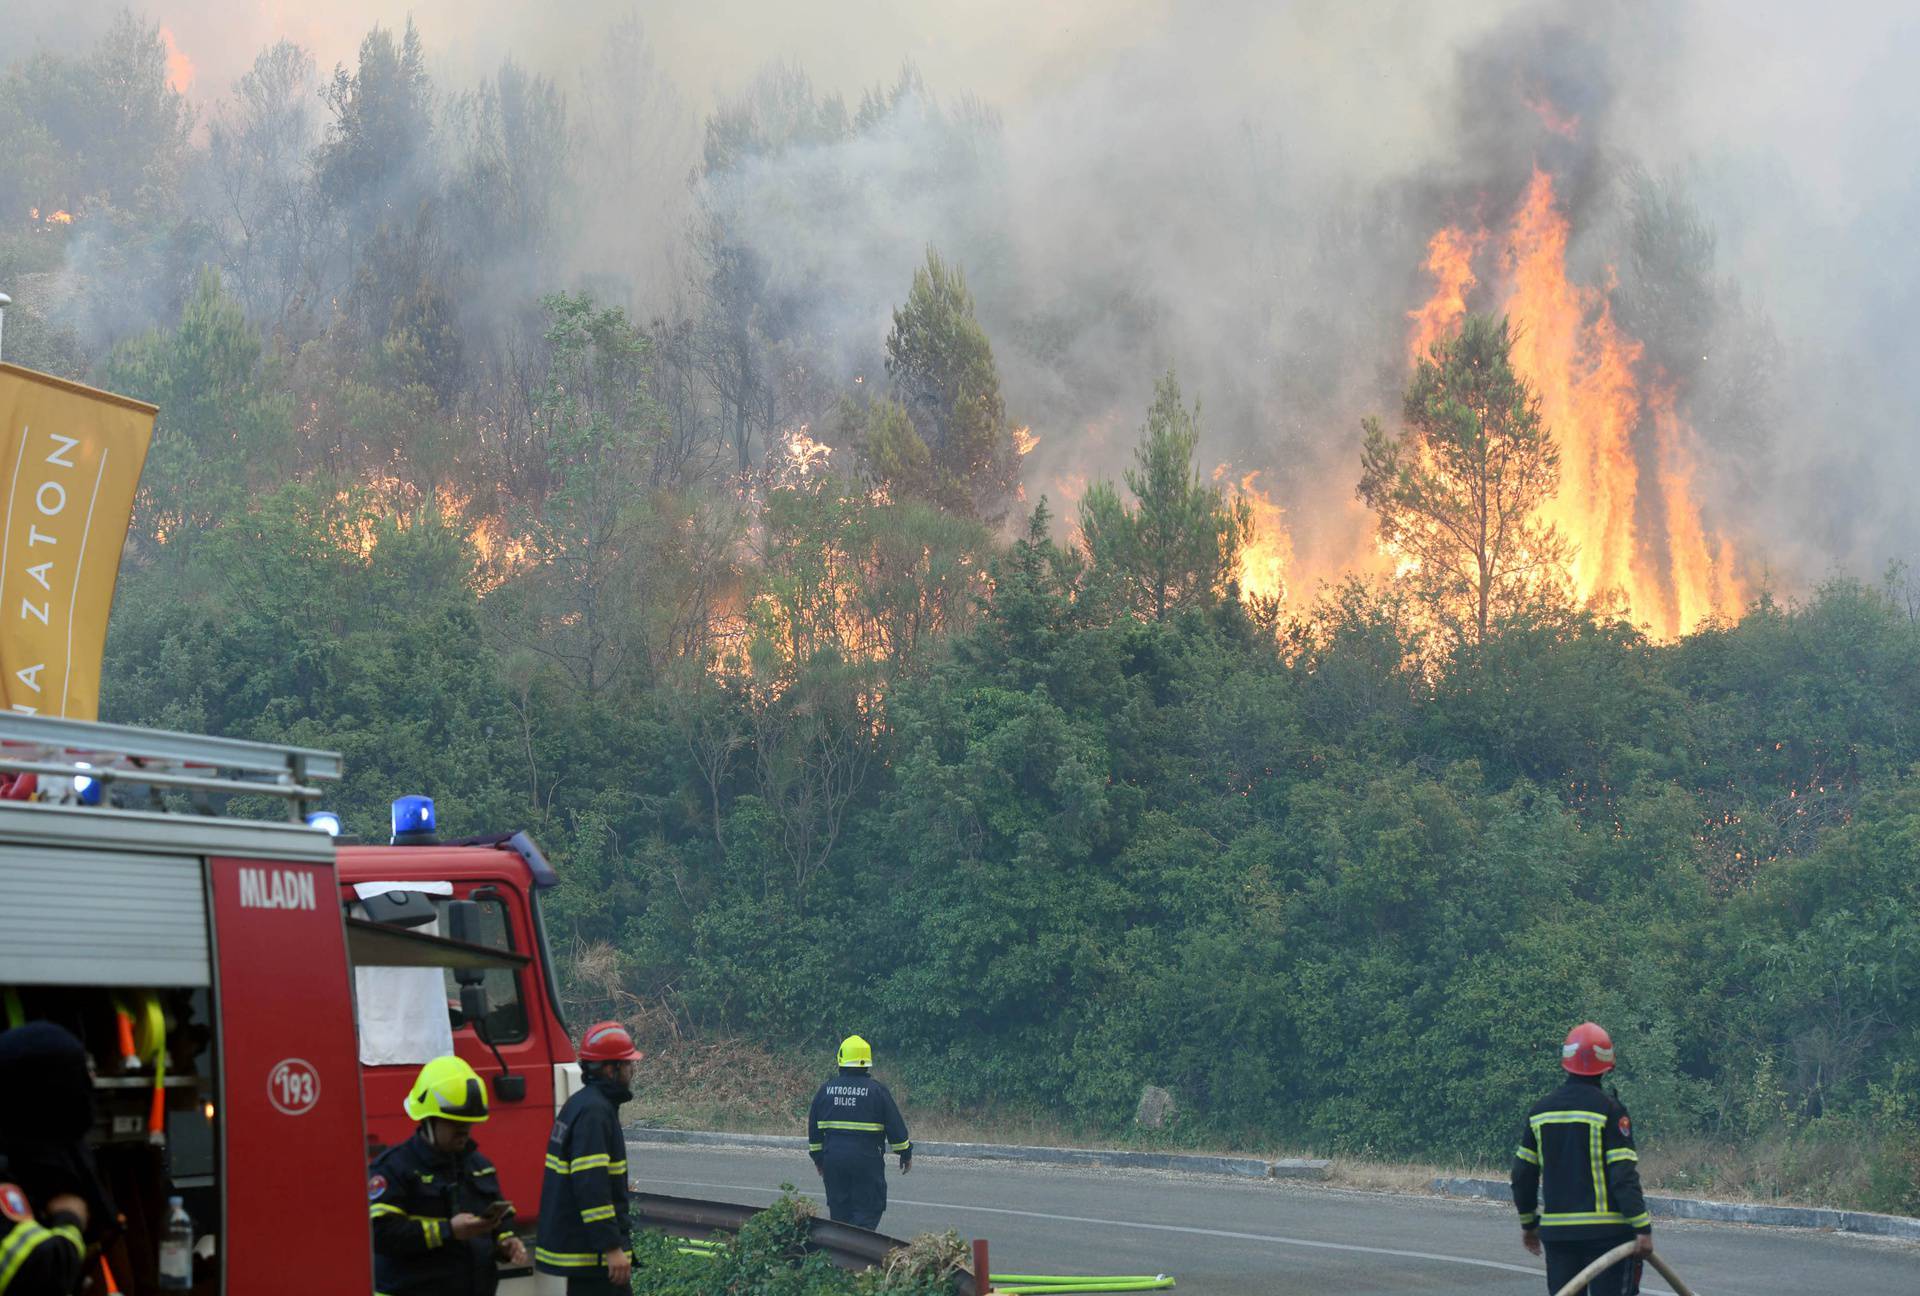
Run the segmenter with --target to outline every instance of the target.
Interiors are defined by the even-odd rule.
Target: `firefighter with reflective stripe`
[[[1639,1179],[1631,1119],[1625,1107],[1601,1086],[1601,1077],[1614,1067],[1614,1048],[1606,1030],[1587,1021],[1571,1030],[1562,1048],[1562,1066],[1569,1074],[1566,1082],[1530,1107],[1515,1155],[1510,1183],[1523,1230],[1523,1246],[1534,1255],[1545,1253],[1549,1291],[1556,1293],[1597,1257],[1638,1235],[1636,1252],[1588,1282],[1588,1296],[1629,1296],[1638,1291],[1642,1258],[1652,1252],[1651,1222]]]
[[[630,1099],[634,1064],[642,1059],[627,1030],[611,1020],[588,1028],[578,1053],[585,1086],[566,1101],[555,1122],[547,1151],[535,1261],[539,1272],[566,1276],[568,1296],[595,1296],[630,1292],[632,1256],[625,1143],[618,1108]]]
[[[86,1050],[73,1034],[53,1023],[32,1021],[0,1033],[0,1292],[7,1296],[69,1296],[83,1281],[89,1221],[110,1219],[112,1213],[84,1143],[93,1123],[92,1081]]]
[[[511,1230],[512,1207],[501,1198],[496,1169],[472,1141],[472,1127],[489,1119],[487,1086],[467,1061],[446,1055],[426,1063],[409,1091],[403,1107],[418,1126],[412,1138],[383,1152],[370,1167],[368,1183],[377,1293],[381,1296],[492,1296],[498,1286],[497,1260],[521,1267],[528,1261],[524,1246]]]
[[[832,1220],[876,1231],[887,1201],[884,1152],[897,1153],[902,1174],[910,1172],[912,1151],[907,1126],[889,1090],[871,1076],[872,1048],[857,1034],[842,1041],[837,1054],[838,1076],[821,1087],[812,1101],[808,1121],[809,1152],[824,1183]]]

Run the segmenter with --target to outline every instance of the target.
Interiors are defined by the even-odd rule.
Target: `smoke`
[[[158,1],[147,8],[194,70],[188,93],[209,121],[260,50],[285,37],[310,50],[324,79],[374,24],[417,23],[442,93],[471,89],[509,58],[552,81],[591,147],[571,159],[570,207],[556,230],[564,273],[651,318],[699,309],[701,231],[718,216],[759,258],[777,331],[824,369],[822,391],[878,375],[888,318],[929,245],[965,269],[1002,370],[1009,412],[1041,439],[1026,465],[1029,497],[1123,468],[1157,376],[1172,366],[1203,405],[1203,454],[1274,489],[1308,568],[1329,573],[1361,549],[1367,521],[1351,497],[1360,416],[1397,411],[1410,310],[1426,296],[1425,240],[1442,225],[1503,220],[1536,165],[1550,171],[1573,223],[1572,270],[1588,284],[1615,284],[1616,310],[1672,379],[1701,442],[1700,491],[1753,570],[1793,589],[1837,566],[1863,574],[1920,550],[1920,527],[1904,486],[1920,468],[1913,382],[1920,341],[1910,322],[1920,283],[1911,236],[1920,208],[1916,19],[1899,3],[1821,6],[1710,0],[1597,7],[1553,0],[1381,4],[1074,0],[1069,3],[671,3],[658,5],[356,0],[329,6]],[[71,47],[111,18],[111,0],[0,0],[9,53]],[[729,113],[759,132],[757,145],[700,181],[704,122]],[[810,132],[801,118],[838,102],[841,125]]]

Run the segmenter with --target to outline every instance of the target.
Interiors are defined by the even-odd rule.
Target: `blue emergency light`
[[[405,844],[432,841],[436,830],[436,821],[434,804],[431,798],[423,795],[408,795],[396,799],[392,804],[392,844]]]
[[[331,837],[339,837],[343,830],[343,822],[336,812],[322,810],[305,814],[305,822],[308,827],[322,831]]]
[[[103,784],[99,779],[83,774],[74,774],[73,779],[73,787],[76,799],[81,805],[96,806],[102,804]],[[86,761],[75,761],[76,768],[82,769],[92,768]]]

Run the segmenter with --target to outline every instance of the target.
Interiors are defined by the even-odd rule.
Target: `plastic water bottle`
[[[193,1225],[178,1195],[168,1198],[168,1217],[159,1252],[158,1287],[164,1291],[190,1291],[193,1285],[192,1270]]]

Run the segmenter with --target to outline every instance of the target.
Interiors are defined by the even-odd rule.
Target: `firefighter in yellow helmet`
[[[409,1090],[403,1108],[418,1124],[414,1136],[387,1150],[371,1165],[368,1184],[377,1292],[382,1296],[494,1296],[498,1279],[496,1261],[525,1265],[525,1248],[511,1230],[512,1207],[501,1198],[496,1170],[472,1139],[473,1127],[489,1118],[487,1086],[467,1061],[448,1055],[427,1062]]]
[[[808,1123],[809,1152],[824,1183],[832,1220],[876,1230],[886,1205],[885,1151],[897,1153],[902,1174],[910,1172],[912,1151],[907,1126],[889,1090],[871,1076],[872,1051],[862,1036],[848,1036],[837,1049],[838,1075],[821,1087],[812,1101]]]

